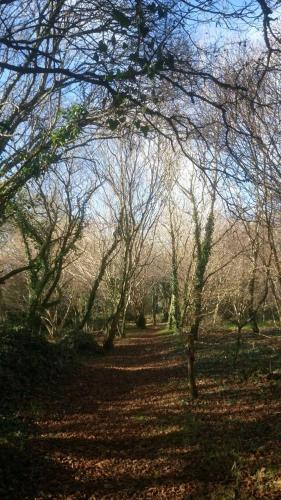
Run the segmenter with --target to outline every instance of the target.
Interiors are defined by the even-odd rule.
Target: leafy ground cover
[[[1,462],[0,497],[10,499],[42,499],[46,498],[67,499],[163,499],[249,499],[254,498],[279,499],[281,494],[281,437],[280,432],[281,410],[281,385],[279,377],[281,345],[279,332],[266,332],[259,336],[248,332],[243,334],[241,350],[234,369],[235,335],[229,331],[202,335],[198,344],[198,364],[200,399],[192,402],[188,396],[183,342],[178,336],[155,329],[132,331],[126,339],[119,341],[113,353],[105,356],[85,358],[80,368],[57,387],[43,393],[12,417],[4,416],[0,422],[0,458]]]

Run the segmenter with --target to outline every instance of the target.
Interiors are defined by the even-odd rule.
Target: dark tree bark
[[[188,373],[188,377],[190,390],[190,394],[192,398],[192,399],[196,399],[198,396],[198,391],[196,382],[195,363],[195,351],[194,340],[194,336],[191,332],[188,334],[187,341],[187,353]]]

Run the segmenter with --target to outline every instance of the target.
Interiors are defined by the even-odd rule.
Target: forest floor
[[[281,337],[274,333],[259,337],[247,333],[238,360],[239,369],[232,368],[233,341],[230,332],[203,335],[198,344],[198,367],[200,398],[195,402],[189,399],[183,345],[177,335],[151,328],[144,331],[132,331],[127,338],[118,341],[114,351],[106,356],[86,358],[76,372],[59,386],[43,394],[18,416],[25,423],[30,420],[29,434],[23,446],[13,447],[7,455],[6,484],[0,485],[0,499],[171,499],[281,499],[281,388],[280,380],[266,376],[263,370],[269,362],[271,370],[280,367]]]

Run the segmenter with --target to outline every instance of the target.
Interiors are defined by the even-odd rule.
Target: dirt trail
[[[32,440],[32,447],[37,456],[38,468],[43,459],[43,477],[36,476],[37,481],[35,498],[99,499],[166,498],[189,498],[193,488],[186,475],[188,448],[184,442],[182,431],[185,416],[183,401],[187,394],[185,370],[175,337],[161,334],[151,329],[144,332],[135,332],[126,339],[119,342],[112,354],[93,359],[84,366],[77,380],[64,387],[64,396],[50,405],[46,413],[48,419],[39,419],[40,436]]]
[[[59,499],[167,499],[171,500],[200,499],[220,500],[281,499],[281,440],[280,427],[281,405],[281,381],[269,380],[265,377],[242,380],[229,370],[231,358],[227,359],[227,352],[222,347],[225,341],[229,342],[229,334],[207,334],[198,344],[197,366],[199,377],[200,398],[194,402],[189,399],[183,353],[177,336],[162,333],[158,330],[148,329],[144,332],[133,332],[125,339],[117,342],[114,352],[105,356],[91,357],[67,380],[41,396],[26,416],[36,424],[26,447],[8,458],[11,478],[6,479],[9,491],[4,500]],[[252,350],[246,351],[245,360],[248,367]]]

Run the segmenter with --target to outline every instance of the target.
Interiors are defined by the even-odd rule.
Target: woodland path
[[[192,491],[192,484],[188,481],[186,470],[190,461],[190,448],[184,444],[182,429],[185,424],[185,411],[182,400],[187,397],[186,371],[174,336],[159,334],[157,330],[148,329],[143,332],[133,332],[127,338],[118,342],[114,351],[109,355],[91,358],[83,368],[77,380],[64,387],[64,395],[50,406],[46,412],[49,419],[38,421],[41,436],[33,441],[33,447],[39,454],[37,464],[42,456],[49,461],[49,468],[44,464],[44,475],[37,485],[37,498],[97,499],[184,498]]]
[[[273,386],[235,383],[233,377],[217,379],[212,374],[212,362],[215,373],[220,369],[222,356],[214,361],[208,347],[199,367],[201,377],[199,381],[200,399],[196,401],[189,400],[183,350],[177,336],[152,329],[131,332],[126,339],[118,341],[114,351],[106,356],[88,357],[76,373],[42,400],[42,407],[34,408],[35,431],[29,441],[29,456],[24,459],[23,478],[17,473],[19,487],[15,496],[9,495],[8,499],[150,499],[222,499],[280,498],[281,482],[277,475],[280,464],[280,393]],[[275,470],[274,481],[262,471]],[[204,366],[209,370],[204,375]]]

